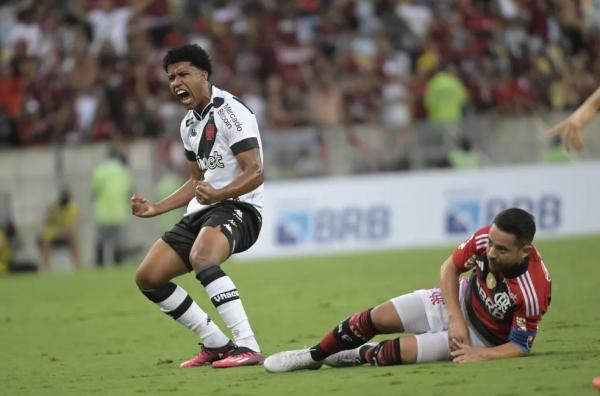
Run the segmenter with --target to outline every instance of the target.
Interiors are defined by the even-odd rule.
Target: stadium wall
[[[600,174],[600,161],[552,165],[527,165],[464,171],[424,171],[383,175],[280,182],[272,182],[267,185],[263,228],[257,245],[240,257],[247,258],[292,256],[307,254],[327,254],[341,252],[390,249],[405,247],[442,245],[459,242],[479,227],[491,222],[496,213],[508,207],[521,207],[533,213],[537,220],[538,238],[547,238],[600,233],[600,185],[597,181]]]
[[[600,233],[600,185],[597,181],[600,170],[600,161],[578,161],[569,163],[487,167],[476,170],[413,171],[357,176],[347,176],[279,181],[269,180],[266,186],[266,200],[263,229],[257,245],[240,258],[282,257],[306,254],[330,254],[340,252],[389,249],[417,246],[442,245],[462,240],[474,228],[489,221],[496,212],[507,206],[521,206],[532,211],[538,219],[539,237],[545,238],[581,234]],[[84,264],[92,264],[94,232],[90,183],[91,170],[106,156],[106,145],[96,145],[68,147],[61,150],[39,149],[4,151],[0,156],[0,221],[11,218],[18,224],[24,244],[21,257],[36,260],[39,256],[36,240],[42,227],[48,206],[55,200],[60,186],[68,185],[81,208],[79,233]],[[128,150],[135,191],[147,197],[155,197],[154,192],[161,168],[157,161],[157,142],[143,139],[130,145]],[[137,219],[132,216],[128,225],[127,244],[149,247],[167,227],[162,216],[152,219]]]

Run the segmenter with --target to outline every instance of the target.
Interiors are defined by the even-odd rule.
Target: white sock
[[[236,345],[246,347],[256,352],[260,352],[260,348],[255,338],[236,287],[230,277],[223,273],[224,276],[219,277],[204,287],[224,322],[230,330],[233,336]]]
[[[230,340],[198,305],[194,302],[185,290],[178,286],[169,297],[162,301],[157,303],[161,311],[172,317],[180,323],[195,332],[199,337],[204,345],[209,348],[217,348],[226,345]]]

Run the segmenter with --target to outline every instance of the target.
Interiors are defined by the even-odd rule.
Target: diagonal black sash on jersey
[[[209,117],[209,119],[204,127],[200,141],[198,146],[197,159],[204,159],[209,157],[211,153],[213,147],[216,140],[216,136],[218,131],[214,119],[212,111]]]

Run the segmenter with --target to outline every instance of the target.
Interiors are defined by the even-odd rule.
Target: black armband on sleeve
[[[237,142],[230,147],[234,155],[237,155],[242,152],[247,151],[254,148],[258,148],[259,147],[258,143],[258,139],[254,137],[250,137],[252,138],[247,138]]]
[[[196,154],[192,151],[185,150],[185,155],[187,159],[187,160],[191,161],[195,161],[196,159]]]

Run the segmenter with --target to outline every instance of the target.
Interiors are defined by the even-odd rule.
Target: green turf
[[[137,291],[134,282],[134,267],[100,270],[88,270],[75,274],[0,277],[0,395],[82,395],[86,394],[129,395],[141,394],[166,395],[412,395],[592,395],[597,393],[591,386],[592,377],[600,375],[600,315],[598,294],[600,275],[600,241],[599,237],[550,241],[538,244],[553,279],[553,300],[530,357],[463,365],[442,363],[381,368],[366,367],[299,372],[274,375],[265,373],[261,367],[217,370],[207,367],[183,370],[177,368],[178,362],[193,355],[196,351],[195,336],[160,312]],[[259,340],[266,354],[285,349],[294,349],[316,343],[324,332],[351,313],[416,288],[433,286],[437,281],[439,264],[448,256],[450,249],[430,249],[249,263],[231,262],[223,266],[237,284]],[[186,275],[178,282],[221,324],[198,282]]]

